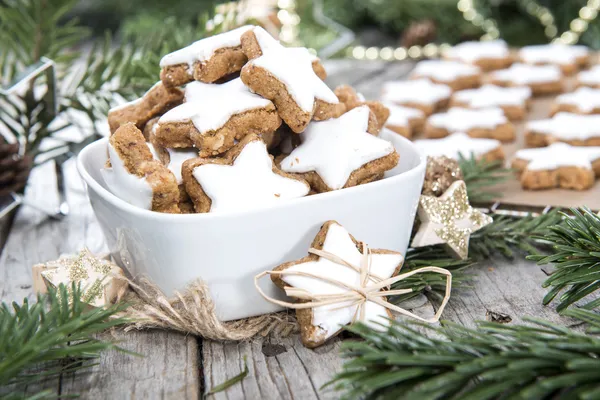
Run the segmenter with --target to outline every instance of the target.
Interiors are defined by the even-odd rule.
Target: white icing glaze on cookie
[[[196,61],[203,62],[209,60],[218,49],[236,47],[241,46],[241,35],[253,27],[250,24],[227,32],[205,38],[197,41],[186,47],[165,55],[160,62],[160,67],[162,68],[173,65],[186,64],[189,66],[188,71],[191,75],[193,66]]]
[[[592,162],[600,158],[600,147],[576,146],[571,146],[565,143],[557,142],[547,147],[527,149],[521,149],[515,153],[515,158],[518,159],[529,161],[526,169],[531,171],[552,170],[562,167],[579,167],[592,170]]]
[[[464,158],[470,158],[472,154],[476,158],[497,149],[501,146],[501,142],[495,139],[481,138],[473,138],[462,132],[458,132],[441,139],[428,139],[418,140],[414,142],[415,146],[426,155],[433,157],[444,156],[455,159],[459,159],[459,154]]]
[[[415,108],[400,106],[390,103],[384,103],[385,107],[389,108],[390,116],[386,122],[386,126],[396,126],[409,127],[410,123],[410,120],[418,118],[424,118],[425,114],[420,110]]]
[[[170,160],[167,168],[174,174],[178,184],[183,184],[182,173],[182,167],[183,163],[189,159],[196,158],[199,156],[198,150],[193,148],[183,149],[173,149],[169,148],[167,150],[169,154]]]
[[[589,52],[587,46],[558,44],[554,44],[548,44],[525,46],[519,50],[519,57],[523,62],[533,64],[538,63],[561,64],[559,65],[569,64],[573,64],[577,62],[577,58],[588,56]]]
[[[169,162],[167,168],[172,172],[176,179],[178,185],[183,183],[182,172],[182,165],[186,160],[198,157],[199,155],[198,150],[194,148],[184,148],[174,149],[168,148],[164,149],[169,153]],[[151,143],[146,143],[152,154],[154,159],[162,163],[162,161],[158,153],[154,147]],[[153,128],[157,126],[156,124]]]
[[[366,106],[360,106],[349,111],[338,118],[317,122],[312,122],[301,135],[302,144],[295,149],[281,163],[281,169],[287,172],[296,173],[302,173],[314,171],[321,177],[326,185],[333,190],[340,189],[344,186],[353,172],[369,162],[386,156],[394,152],[394,146],[389,142],[379,138],[367,132],[370,109]]]
[[[347,303],[337,303],[335,304],[313,308],[313,315],[312,324],[320,329],[319,336],[325,340],[330,337],[344,326],[352,322],[358,306]],[[324,258],[320,258],[316,261],[310,261],[294,265],[286,269],[286,271],[304,272],[333,279],[355,287],[360,287],[360,274],[348,267],[334,263]],[[362,255],[350,237],[346,229],[337,224],[331,224],[324,241],[322,250],[333,254],[354,266],[360,266]],[[302,276],[284,275],[280,278],[293,287],[303,289],[315,295],[334,294],[344,293],[349,290],[318,279]],[[370,254],[370,273],[384,279],[390,278],[403,259],[402,254]],[[368,301],[363,305],[365,312],[363,322],[376,329],[381,329],[380,324],[389,324],[389,316],[385,308],[375,303]],[[368,284],[376,282],[371,278]],[[356,320],[360,320],[359,314]]]
[[[101,174],[109,190],[116,196],[128,203],[134,206],[149,210],[152,208],[153,191],[152,188],[145,178],[129,173],[129,172],[113,147],[109,142],[108,147],[109,159],[111,164],[111,168],[101,168]]]
[[[186,122],[191,121],[200,133],[219,129],[234,115],[255,109],[264,108],[272,104],[269,100],[250,92],[240,79],[238,78],[223,84],[212,84],[195,81],[188,84],[185,89],[185,98],[186,102],[170,110],[161,117],[157,123],[161,124],[171,122]]]
[[[122,103],[113,107],[109,109],[109,113],[115,112],[125,108],[131,106],[138,104],[142,102],[144,96],[145,96],[161,83],[161,81],[159,81],[153,85],[149,90],[145,92],[143,96],[137,99],[127,102]]]
[[[465,132],[474,128],[480,128],[493,129],[508,122],[508,121],[502,109],[497,107],[476,109],[469,109],[456,107],[452,107],[447,112],[443,113],[435,114],[429,117],[428,123],[437,128],[444,128],[451,132]]]
[[[581,84],[588,85],[592,86],[600,84],[600,65],[596,65],[588,70],[579,72],[577,79]]]
[[[159,154],[156,150],[153,144],[146,142],[146,144],[152,155],[155,160],[162,162]]]
[[[570,93],[565,93],[557,96],[555,100],[557,104],[566,104],[573,105],[583,112],[592,112],[596,108],[600,108],[600,89],[594,89],[586,87],[581,87]]]
[[[472,63],[482,59],[504,59],[510,56],[508,47],[505,41],[501,40],[492,40],[490,41],[472,41],[464,42],[452,47],[443,53],[445,57],[456,59],[465,62]]]
[[[450,82],[461,77],[477,75],[481,73],[481,70],[476,66],[455,61],[441,60],[425,60],[418,63],[412,72],[412,76],[431,78],[443,82]]]
[[[527,122],[525,129],[539,133],[548,134],[563,140],[574,140],[579,139],[583,140],[600,136],[600,115],[583,115],[563,112],[559,112],[551,118]]]
[[[437,84],[432,82],[427,79],[414,79],[416,80],[394,81],[386,82],[383,86],[383,91],[382,100],[387,102],[398,103],[411,103],[427,105],[432,105],[440,101],[448,99],[452,93],[452,89],[448,86],[443,84]]]
[[[245,146],[231,165],[204,164],[193,169],[193,176],[199,183],[207,196],[211,198],[212,203],[210,212],[222,212],[240,211],[266,207],[282,201],[307,195],[310,189],[305,182],[281,176],[273,172],[273,165],[272,160],[268,153],[266,146],[263,141],[252,141]]]
[[[559,67],[552,65],[532,65],[517,63],[506,69],[494,71],[490,73],[490,77],[494,80],[505,82],[510,82],[519,85],[525,85],[534,83],[557,82],[562,78],[562,73]]]
[[[316,98],[331,104],[337,104],[339,100],[332,90],[315,74],[311,63],[316,58],[305,48],[287,48],[283,46],[261,27],[255,27],[253,31],[262,50],[262,55],[256,59],[250,60],[249,64],[265,69],[285,85],[288,92],[301,109],[307,112],[312,112]]]
[[[528,86],[520,87],[502,87],[490,84],[486,84],[478,88],[459,91],[453,94],[453,98],[471,108],[481,108],[511,105],[524,107],[527,101],[531,96],[531,90]]]

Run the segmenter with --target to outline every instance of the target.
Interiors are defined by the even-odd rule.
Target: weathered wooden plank
[[[444,318],[470,327],[476,326],[476,321],[484,321],[488,312],[502,313],[508,315],[514,323],[522,323],[524,317],[537,317],[561,324],[568,325],[572,320],[559,315],[552,306],[542,306],[542,300],[548,290],[541,287],[547,276],[541,267],[518,256],[510,261],[499,256],[485,260],[469,271],[473,274],[472,287],[455,291],[445,311]]]
[[[57,394],[69,394],[82,393],[84,398],[128,398],[132,397],[155,398],[197,398],[200,388],[197,342],[195,338],[165,331],[115,333],[114,339],[124,348],[143,355],[143,357],[137,357],[113,351],[103,353],[98,365],[86,373],[62,377],[62,382],[56,380],[26,390],[29,394],[48,387]],[[86,245],[92,252],[98,253],[106,251],[103,237],[88,200],[81,180],[76,171],[74,159],[65,164],[65,177],[68,187],[67,196],[72,214],[60,221],[50,220],[42,213],[26,206],[19,210],[5,248],[0,258],[0,293],[3,301],[19,300],[25,297],[32,297],[31,276],[31,264],[57,258],[60,254],[76,252]],[[58,204],[53,165],[44,165],[33,172],[27,192],[27,200],[46,209],[51,209]]]
[[[140,354],[138,357],[115,351],[108,351],[101,354],[99,365],[84,373],[64,374],[61,380],[61,394],[64,396],[80,394],[83,399],[197,399],[199,394],[198,343],[194,338],[180,334],[155,330],[143,332],[120,332],[103,334],[104,339],[115,340],[126,350]]]
[[[50,245],[46,238],[39,241],[39,233],[53,235],[52,226],[43,222],[45,218],[43,214],[29,207],[24,206],[19,209],[16,216],[5,247],[0,257],[0,299],[4,302],[21,301],[26,297],[32,298],[31,265],[40,261],[40,248],[46,248],[45,252],[51,259],[55,251],[54,246]],[[52,204],[57,200],[51,187],[52,180],[46,178],[47,173],[51,170],[52,166],[48,165],[38,168],[32,172],[30,184],[27,189],[27,199],[35,203]],[[12,389],[29,395],[45,390],[56,394],[60,394],[60,383],[58,379],[50,379],[31,385]],[[37,230],[33,228],[37,225]]]
[[[250,398],[273,399],[322,399],[337,398],[332,391],[320,389],[341,366],[341,360],[338,355],[340,341],[336,338],[329,343],[315,350],[305,348],[301,343],[297,334],[286,338],[261,338],[247,343],[221,343],[210,341],[203,341],[203,360],[205,387],[209,389],[235,376],[243,370],[245,356],[249,371],[248,376],[239,384],[232,386],[228,390],[215,395],[215,399],[239,399]]]

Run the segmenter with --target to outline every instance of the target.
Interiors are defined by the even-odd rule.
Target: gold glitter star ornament
[[[62,257],[55,261],[50,262],[51,267],[40,272],[42,278],[47,287],[57,288],[61,283],[70,288],[73,282],[80,285],[83,302],[94,307],[103,307],[115,302],[118,298],[127,289],[128,283],[124,278],[123,270],[108,260],[95,257],[88,249],[84,249],[79,254],[72,256]]]
[[[411,247],[420,247],[438,244],[446,244],[458,258],[465,260],[468,256],[469,240],[472,233],[491,223],[493,219],[489,216],[473,208],[469,203],[465,181],[456,181],[439,197],[423,195],[419,199],[418,214],[421,224],[412,242]]]

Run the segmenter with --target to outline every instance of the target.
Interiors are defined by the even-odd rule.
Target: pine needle
[[[474,204],[487,202],[502,196],[502,192],[493,191],[492,188],[496,185],[507,180],[513,172],[512,170],[502,167],[502,162],[498,160],[490,162],[483,159],[477,159],[473,154],[468,159],[459,154],[459,166],[463,173],[465,183],[467,187],[467,192],[470,202]]]
[[[495,254],[500,254],[508,258],[512,258],[516,251],[530,255],[539,255],[542,250],[549,247],[549,243],[545,236],[549,231],[550,227],[561,223],[563,218],[559,210],[555,209],[547,213],[536,216],[529,215],[525,217],[514,217],[492,214],[494,221],[490,224],[472,234],[469,245],[469,253],[471,257],[480,260],[485,259]]]
[[[247,376],[249,372],[247,364],[246,356],[243,357],[244,363],[244,369],[242,372],[228,380],[212,388],[207,394],[208,395],[214,394],[225,390],[239,382],[240,382]]]
[[[553,210],[548,213],[536,216],[512,217],[492,214],[494,221],[482,229],[475,232],[471,236],[469,250],[469,258],[465,260],[455,260],[443,245],[439,245],[408,249],[403,269],[403,273],[420,267],[431,266],[445,268],[451,271],[453,276],[453,289],[469,288],[471,276],[468,270],[482,261],[496,255],[512,258],[517,253],[529,255],[539,255],[551,245],[545,237],[550,228],[562,224],[563,217],[559,210]],[[393,289],[412,289],[411,293],[393,297],[389,300],[397,304],[423,293],[441,301],[445,287],[445,279],[438,274],[429,273],[415,275],[393,285]]]
[[[82,293],[79,287],[73,285],[69,290],[61,284],[57,290],[50,288],[46,295],[39,295],[36,303],[31,304],[26,297],[21,305],[14,303],[10,305],[3,303],[0,307],[0,387],[11,385],[21,385],[58,376],[62,373],[76,371],[91,366],[90,362],[98,358],[101,351],[112,349],[124,351],[113,343],[96,338],[95,335],[113,327],[124,324],[127,320],[112,317],[125,306],[117,305],[106,308],[91,308],[82,302]]]
[[[558,297],[559,303],[557,307],[557,312],[563,312],[571,305],[590,296],[600,288],[600,217],[585,206],[579,209],[570,209],[570,214],[562,213],[565,222],[549,227],[546,235],[537,237],[551,243],[554,252],[548,256],[536,255],[529,256],[528,259],[536,261],[539,265],[552,264],[556,269],[542,285],[550,290],[542,302],[546,305]],[[600,307],[600,299],[595,299],[587,302],[583,307],[590,309]]]
[[[343,399],[485,399],[508,398],[532,399],[551,398],[597,398],[600,391],[600,338],[582,333],[540,319],[528,319],[528,324],[516,325],[481,323],[474,330],[450,322],[439,328],[415,323],[404,324],[393,320],[389,329],[382,331],[370,328],[360,323],[346,328],[364,340],[343,342],[341,346],[342,356],[345,360],[342,370],[327,384],[342,392]],[[587,310],[568,310],[568,315],[590,325],[590,330],[600,330],[600,315]]]

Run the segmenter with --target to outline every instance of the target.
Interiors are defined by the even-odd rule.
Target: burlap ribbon
[[[340,304],[340,308],[357,307],[351,322],[365,320],[364,304],[369,301],[377,304],[387,309],[423,322],[433,323],[438,321],[450,297],[452,276],[451,272],[445,269],[431,266],[421,268],[389,278],[384,279],[372,273],[370,266],[371,253],[366,244],[363,243],[363,249],[360,266],[355,266],[334,254],[313,248],[309,249],[310,253],[351,269],[360,274],[359,286],[350,285],[335,279],[314,273],[290,270],[272,271],[266,271],[255,276],[255,286],[259,293],[268,301],[274,304],[293,309],[305,309],[337,304]],[[446,282],[445,295],[439,308],[432,318],[423,318],[407,310],[388,302],[385,297],[410,293],[413,289],[384,289],[415,274],[419,274],[432,271],[446,276]],[[284,288],[286,295],[305,301],[301,303],[293,303],[279,300],[266,295],[258,284],[259,280],[267,275],[282,276],[302,276],[322,281],[347,290],[346,292],[331,294],[314,294],[304,289],[288,286]]]
[[[125,301],[129,305],[120,316],[128,318],[133,322],[126,326],[125,330],[153,328],[160,328],[173,330],[188,334],[193,334],[208,339],[216,340],[241,341],[249,339],[255,336],[264,336],[271,334],[285,337],[298,329],[295,317],[284,312],[274,313],[232,321],[224,322],[220,321],[215,313],[215,307],[211,297],[209,289],[205,282],[198,280],[189,285],[183,293],[176,292],[172,298],[168,298],[157,286],[146,279],[140,279],[137,284],[128,279],[129,284],[133,290],[123,294],[121,301]]]

